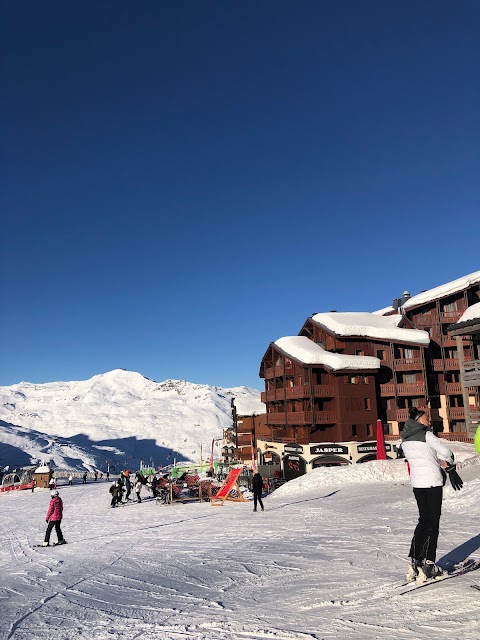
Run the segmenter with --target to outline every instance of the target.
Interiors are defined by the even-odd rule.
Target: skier
[[[140,480],[137,480],[136,484],[135,482],[135,490],[137,497],[138,504],[142,502],[141,497],[141,491],[143,484]]]
[[[453,454],[447,446],[429,430],[429,420],[425,412],[414,407],[409,412],[409,418],[400,434],[401,440],[401,447],[410,467],[410,477],[419,512],[419,520],[414,532],[409,553],[410,561],[407,571],[406,582],[412,582],[418,578],[422,580],[442,576],[445,572],[435,564],[444,481],[447,473],[454,490],[462,489],[463,483],[457,472]],[[438,454],[444,459],[439,461]]]
[[[258,511],[257,510],[257,499],[259,503],[262,511],[264,511],[263,503],[261,498],[263,490],[263,479],[260,473],[257,472],[253,475],[252,484],[254,500],[254,512]]]
[[[57,545],[66,544],[60,527],[63,514],[63,504],[62,500],[59,496],[58,490],[53,490],[51,493],[51,499],[46,516],[46,521],[48,524],[44,541],[41,546],[47,547],[49,544],[50,536],[53,529],[55,527],[58,540]]]
[[[82,477],[83,481],[83,484],[86,484],[87,482],[87,472],[84,472],[84,473]]]
[[[132,487],[130,479],[128,475],[125,475],[125,487],[126,491],[125,500],[126,504],[130,499],[131,489]]]
[[[71,473],[68,478],[68,483],[71,487],[73,484],[73,477]]]

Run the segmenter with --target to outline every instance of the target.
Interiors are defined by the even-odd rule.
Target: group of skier
[[[462,488],[463,482],[456,470],[453,453],[445,443],[432,433],[427,413],[414,407],[409,411],[409,418],[400,434],[401,441],[397,457],[403,457],[407,460],[413,492],[418,506],[419,518],[410,545],[406,582],[422,581],[443,576],[446,572],[435,563],[444,486],[447,476],[455,492]],[[122,472],[121,476],[110,486],[111,507],[128,502],[133,488],[140,504],[142,487],[147,486],[155,498],[158,494],[157,487],[159,480],[156,475],[147,477],[138,472],[132,482],[129,472]],[[46,516],[47,528],[44,541],[41,546],[49,546],[51,533],[55,527],[59,545],[66,543],[61,528],[63,505],[58,490],[51,490],[51,499]],[[255,473],[252,482],[255,512],[258,502],[263,512],[264,508],[262,501],[263,480],[259,473]]]
[[[113,482],[109,489],[111,496],[111,507],[113,508],[120,504],[125,504],[133,500],[130,497],[133,488],[135,492],[138,504],[142,502],[141,493],[144,486],[151,490],[153,497],[157,497],[157,486],[158,480],[157,476],[150,476],[146,477],[137,471],[133,480],[131,480],[129,472],[122,472],[119,478]]]

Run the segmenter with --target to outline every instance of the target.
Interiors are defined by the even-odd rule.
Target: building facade
[[[402,428],[411,407],[421,408],[428,412],[435,431],[451,435],[466,432],[465,411],[461,380],[461,361],[472,362],[479,358],[478,347],[470,334],[461,335],[461,353],[458,340],[449,333],[449,326],[456,322],[469,307],[480,301],[480,271],[412,297],[407,292],[391,306],[374,313],[348,313],[334,312],[314,314],[305,321],[297,336],[284,337],[270,344],[261,362],[260,375],[266,382],[261,398],[266,407],[266,424],[270,436],[261,440],[258,452],[260,458],[272,455],[286,460],[296,452],[286,450],[284,446],[302,448],[301,464],[314,466],[315,447],[324,444],[339,448],[338,457],[333,460],[323,459],[324,464],[357,462],[363,458],[355,447],[371,444],[377,419],[382,421],[386,433],[396,437]],[[472,387],[467,392],[469,406],[474,412],[480,405],[478,387]]]

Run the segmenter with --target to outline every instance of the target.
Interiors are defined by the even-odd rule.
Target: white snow
[[[150,500],[110,510],[107,481],[58,487],[64,502],[63,531],[68,544],[57,548],[33,548],[43,537],[50,491],[40,490],[0,494],[0,517],[4,532],[0,552],[0,638],[7,640],[181,640],[420,640],[453,637],[457,640],[475,640],[480,637],[479,592],[470,586],[480,583],[480,570],[401,596],[397,595],[404,577],[410,540],[417,520],[417,508],[403,461],[384,461],[343,468],[320,469],[287,484],[264,500],[265,512],[252,513],[252,503],[229,503],[212,509],[206,502],[161,507]],[[447,568],[467,556],[479,558],[478,505],[480,498],[480,456],[475,457],[470,444],[471,457],[457,467],[466,485],[460,492],[445,488],[437,561]]]
[[[260,398],[254,397],[240,397],[235,399],[235,405],[237,412],[237,416],[245,416],[260,415],[266,413],[266,407],[265,403],[261,402]]]
[[[462,277],[450,282],[425,291],[414,296],[409,299],[404,303],[403,308],[407,309],[445,297],[461,291],[474,284],[480,283],[480,271],[478,271]]]
[[[379,368],[381,363],[378,358],[367,356],[362,356],[346,355],[329,352],[324,349],[318,344],[304,336],[288,336],[277,339],[274,343],[282,352],[303,364],[310,365],[321,365],[333,370],[375,370]]]
[[[312,315],[312,321],[338,336],[361,336],[385,340],[403,342],[424,346],[428,346],[430,341],[429,334],[422,330],[399,328],[398,324],[402,321],[402,316],[397,314],[390,316],[383,316],[367,312],[331,312]]]
[[[457,323],[465,322],[471,320],[480,319],[480,302],[479,302],[469,306],[459,319]]]
[[[386,314],[387,313],[394,311],[394,309],[391,305],[378,310],[371,312],[375,315],[380,315],[382,316]]]
[[[224,428],[232,427],[231,398],[260,400],[260,391],[246,387],[239,387],[227,389],[177,380],[155,382],[138,373],[119,369],[82,381],[35,384],[24,382],[6,387],[0,387],[0,457],[6,465],[5,457],[13,464],[18,464],[13,451],[24,452],[39,462],[52,460],[56,467],[79,469],[106,468],[106,460],[115,461],[123,468],[138,465],[142,458],[147,463],[151,456],[157,464],[166,464],[166,456],[171,454],[170,462],[184,458],[198,462],[200,453],[200,445],[222,437]],[[3,452],[2,443],[16,449]]]

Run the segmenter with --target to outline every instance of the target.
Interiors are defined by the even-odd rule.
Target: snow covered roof
[[[321,365],[332,370],[377,370],[380,366],[380,360],[374,357],[364,356],[345,355],[329,352],[316,343],[304,336],[289,336],[278,339],[273,343],[285,354],[306,365]]]
[[[378,315],[382,316],[389,312],[394,311],[394,307],[390,305],[384,308],[372,312],[374,315]]]
[[[260,398],[250,397],[236,397],[234,401],[235,407],[236,407],[237,415],[241,416],[245,416],[260,415],[266,413],[266,407],[265,403],[261,402]]]
[[[480,283],[480,270],[471,274],[462,277],[450,282],[428,290],[413,296],[404,303],[403,308],[408,309],[423,304],[448,296],[465,289],[469,286],[475,284]]]
[[[466,310],[459,319],[456,324],[460,324],[460,323],[478,319],[480,322],[480,301],[479,303],[474,304],[466,309]]]
[[[402,316],[398,314],[387,316],[383,316],[367,312],[331,312],[312,315],[312,321],[336,335],[345,337],[360,336],[372,338],[419,345],[428,346],[430,339],[428,332],[415,329],[398,328],[398,324],[402,321]]]
[[[50,472],[50,468],[46,465],[41,465],[41,466],[35,469],[35,473],[46,473]]]

